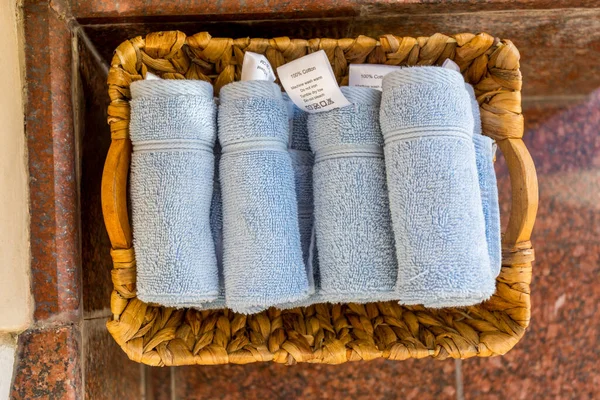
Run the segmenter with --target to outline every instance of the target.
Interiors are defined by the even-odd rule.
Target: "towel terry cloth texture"
[[[501,261],[500,228],[496,179],[493,167],[493,140],[482,135],[479,109],[471,86],[458,90],[461,75],[434,67],[405,68],[384,80],[383,103],[378,90],[354,87],[341,88],[352,106],[312,115],[299,110],[273,83],[257,81],[229,84],[222,93],[219,121],[219,139],[225,148],[224,161],[220,162],[220,145],[211,156],[215,135],[215,112],[210,85],[193,81],[146,81],[133,84],[131,135],[135,149],[132,162],[132,194],[135,242],[138,264],[138,294],[142,300],[168,306],[214,309],[229,307],[241,313],[255,313],[272,306],[288,308],[326,302],[337,303],[398,300],[402,303],[438,307],[471,305],[487,299],[493,292]],[[222,203],[218,164],[225,178],[226,206]],[[180,214],[182,204],[195,223]],[[157,220],[142,217],[151,213],[166,218]]]
[[[284,92],[283,97],[288,106],[289,132],[289,151],[293,166],[298,208],[298,219],[303,257],[307,270],[307,277],[309,284],[309,293],[314,293],[314,276],[312,268],[316,268],[316,248],[311,249],[312,228],[313,220],[312,178],[313,156],[309,146],[307,124],[307,114],[294,105]],[[211,225],[219,269],[220,291],[218,298],[212,302],[200,305],[191,305],[198,309],[221,309],[226,307],[222,260],[222,209],[221,192],[218,168],[221,152],[220,146],[217,144],[215,148],[215,174],[213,196],[211,207]],[[286,308],[298,307],[297,303],[289,303]],[[312,261],[308,262],[309,253],[313,254]],[[256,308],[257,313],[262,308]]]
[[[223,266],[223,241],[222,237],[223,229],[222,201],[221,196],[221,187],[219,177],[219,166],[221,151],[219,144],[217,143],[214,150],[215,163],[215,167],[213,185],[213,190],[210,209],[210,227],[214,243],[218,270],[219,284],[219,290],[218,295],[215,300],[203,303],[189,304],[189,307],[201,310],[210,310],[226,308]]]
[[[313,176],[314,157],[310,147],[308,136],[308,114],[296,106],[284,92],[283,97],[287,105],[289,125],[289,152],[293,167],[298,209],[298,220],[303,257],[308,278],[310,294],[314,293],[314,279],[315,269],[318,269],[313,233]]]
[[[287,109],[279,87],[273,83],[265,81],[232,82],[221,89],[218,121],[220,142],[222,150],[220,165],[221,192],[223,205],[223,263],[226,303],[233,311],[244,313],[254,312],[258,308],[267,308],[276,304],[300,301],[309,296],[309,286],[302,252],[298,222],[298,210],[293,167],[288,150],[289,132]]]
[[[474,119],[473,142],[474,142],[479,184],[481,194],[483,211],[485,223],[486,238],[492,276],[496,279],[501,269],[502,256],[501,251],[501,232],[497,181],[493,163],[494,155],[494,143],[492,139],[482,134],[481,120],[479,106],[472,86],[468,84],[464,84],[471,98],[472,110]]]
[[[214,162],[213,149],[216,136],[216,110],[213,101],[213,88],[209,83],[198,81],[177,81],[147,80],[132,83],[130,135],[133,146],[130,187],[132,207],[132,217],[137,275],[137,296],[143,301],[176,307],[180,307],[214,300],[218,294],[218,274],[213,240],[210,228],[209,213],[212,195]]]
[[[385,155],[390,204],[399,267],[396,291],[402,304],[423,304],[430,307],[444,307],[470,305],[489,299],[495,289],[495,281],[492,275],[485,233],[485,224],[473,140],[474,121],[470,98],[460,73],[440,67],[414,67],[399,70],[384,76],[380,120],[385,143]]]
[[[381,93],[374,89],[358,87],[342,87],[342,92],[350,102],[350,106],[307,116],[310,146],[316,156],[313,171],[313,186],[316,248],[318,252],[318,274],[315,278],[316,284],[315,295],[310,299],[310,303],[321,302],[340,303],[357,302],[362,303],[394,299],[393,289],[396,281],[397,268],[385,176],[385,166],[383,156],[383,139],[379,125],[379,108]]]

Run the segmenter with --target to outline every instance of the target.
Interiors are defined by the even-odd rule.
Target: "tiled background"
[[[193,0],[182,7],[181,2],[156,0],[108,2],[97,0],[24,1],[28,101],[26,116],[31,182],[31,226],[33,287],[36,306],[34,328],[19,337],[19,354],[12,397],[17,398],[161,399],[264,398],[417,398],[421,399],[588,398],[600,397],[599,343],[600,333],[600,285],[597,280],[600,269],[600,6],[595,0],[453,1],[449,0],[397,2],[387,1],[330,1],[246,2],[244,7],[233,1],[214,2]],[[281,366],[272,364],[207,367],[151,368],[130,362],[105,331],[111,286],[109,244],[103,225],[99,200],[100,178],[109,140],[105,111],[107,102],[103,64],[110,60],[112,50],[127,37],[163,29],[180,29],[190,33],[205,30],[221,36],[297,36],[301,37],[375,35],[384,33],[424,35],[440,32],[484,31],[513,41],[520,50],[524,85],[525,141],[536,164],[540,186],[540,207],[533,239],[537,259],[534,265],[531,327],[518,345],[504,357],[455,361],[414,360],[405,362],[375,361],[334,366],[316,365]],[[507,211],[511,191],[501,160],[498,162],[502,208]],[[292,25],[285,18],[310,18]]]

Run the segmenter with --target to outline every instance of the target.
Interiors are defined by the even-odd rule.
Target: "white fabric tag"
[[[145,80],[160,80],[163,79],[154,74],[150,72],[147,72],[146,75]]]
[[[273,82],[276,80],[275,74],[270,64],[265,56],[261,54],[250,52],[245,52],[242,66],[241,81],[262,80]]]
[[[393,71],[400,69],[402,67],[389,65],[373,64],[350,64],[349,69],[349,86],[366,87],[376,89],[382,91],[382,81],[384,76]]]
[[[338,85],[334,74],[328,59],[324,51],[320,50],[295,60],[279,67],[277,70],[280,81],[292,101],[301,109],[310,113],[316,113],[330,110],[350,105],[350,102],[345,98]]]
[[[455,62],[450,59],[446,59],[443,63],[442,66],[443,68],[452,69],[460,73],[460,67]]]

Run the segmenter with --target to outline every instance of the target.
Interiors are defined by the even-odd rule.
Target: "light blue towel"
[[[223,259],[226,302],[227,306],[237,312],[248,313],[282,303],[300,301],[308,296],[309,290],[306,270],[302,258],[293,167],[288,150],[289,131],[287,112],[279,87],[273,83],[265,81],[246,81],[228,84],[221,89],[219,113],[219,139],[222,149],[220,172],[223,207]]]
[[[133,145],[130,188],[131,192],[133,232],[137,266],[137,296],[143,301],[171,307],[180,307],[214,300],[218,294],[218,280],[217,265],[210,227],[209,216],[213,185],[213,173],[214,165],[213,150],[216,134],[216,109],[213,101],[211,85],[202,81],[146,80],[132,83],[130,134]]]
[[[304,262],[307,263],[309,257],[312,233],[313,221],[313,200],[312,177],[312,171],[314,160],[312,153],[309,151],[303,151],[290,149],[290,155],[292,162],[294,172],[296,193],[298,208],[298,219],[301,238],[301,243]]]
[[[473,141],[475,146],[476,161],[484,215],[485,223],[486,236],[492,274],[494,278],[498,276],[501,269],[502,256],[501,251],[501,231],[499,209],[497,181],[493,163],[494,153],[493,140],[486,136],[482,135],[481,120],[479,106],[472,86],[466,83],[466,88],[471,98],[474,123]]]
[[[312,173],[314,162],[314,157],[309,145],[307,121],[308,121],[308,114],[299,108],[295,106],[288,96],[284,92],[283,97],[287,106],[290,132],[289,141],[289,152],[293,166],[298,209],[299,228],[301,237],[301,243],[304,261],[307,266],[313,266],[309,262],[309,253],[311,250],[311,242],[313,222],[313,188]],[[309,284],[312,280],[312,270],[307,272],[309,275]]]
[[[343,87],[342,92],[352,104],[344,108],[309,115],[308,122],[310,145],[315,154],[315,163],[313,171],[315,227],[319,262],[316,292],[310,302],[348,303],[353,302],[360,303],[389,300],[395,297],[393,290],[396,282],[397,268],[385,177],[385,167],[383,157],[383,141],[379,125],[379,107],[381,95],[377,90],[359,87]]]
[[[307,123],[308,119],[308,114],[294,105],[287,94],[283,93],[283,98],[287,106],[290,136],[289,141],[289,152],[293,166],[298,209],[298,220],[303,258],[306,268],[309,297],[296,302],[277,304],[276,307],[280,309],[288,309],[312,304],[315,291],[315,279],[318,279],[318,268],[317,251],[314,241],[313,226],[314,218],[312,173],[314,162],[314,157],[309,144]]]
[[[217,261],[219,281],[219,292],[217,298],[213,301],[200,304],[190,304],[189,306],[196,309],[205,310],[222,309],[226,308],[225,299],[225,293],[222,256],[223,254],[223,222],[222,209],[221,188],[219,176],[219,166],[221,151],[219,144],[217,143],[214,150],[215,163],[215,167],[213,185],[213,192],[210,211],[210,227],[215,247],[215,252]]]
[[[384,77],[380,119],[385,145],[385,155],[391,212],[394,229],[398,264],[397,294],[402,304],[423,304],[430,307],[444,307],[473,305],[488,299],[495,291],[495,281],[492,276],[485,233],[485,225],[472,135],[474,124],[470,100],[460,73],[440,67],[412,67],[392,72]]]
[[[219,165],[221,154],[221,150],[219,144],[217,143],[214,150],[215,162],[215,171],[214,178],[213,195],[211,203],[210,218],[210,226],[215,246],[215,251],[217,260],[219,279],[219,292],[218,296],[214,301],[198,304],[192,304],[186,305],[192,308],[200,310],[217,310],[227,308],[225,297],[224,275],[223,268],[223,220],[222,209],[221,186],[219,176]],[[254,309],[249,309],[249,312],[256,313],[264,310],[258,307]]]

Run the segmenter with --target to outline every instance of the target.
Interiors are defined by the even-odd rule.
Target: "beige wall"
[[[19,331],[27,328],[31,321],[32,307],[29,272],[28,193],[26,154],[23,115],[23,96],[21,70],[21,48],[20,33],[18,29],[16,0],[0,0],[0,331]]]

